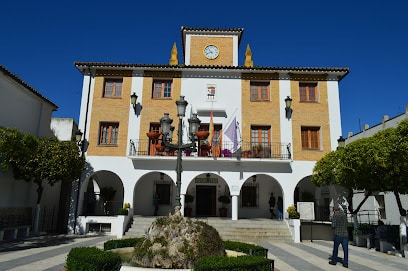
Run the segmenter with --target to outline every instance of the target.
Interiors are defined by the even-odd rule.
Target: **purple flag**
[[[227,129],[225,130],[225,134],[233,143],[233,152],[235,152],[237,150],[238,146],[238,142],[236,129],[237,129],[236,117],[235,116],[233,120]]]

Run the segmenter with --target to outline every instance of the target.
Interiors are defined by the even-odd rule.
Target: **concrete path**
[[[82,237],[78,236],[59,235],[57,236],[47,236],[11,242],[0,242],[0,270],[11,270],[15,271],[34,270],[61,271],[65,264],[66,257],[71,248],[82,246],[94,246],[102,248],[104,241],[115,238],[112,236],[86,236]],[[328,264],[329,259],[332,249],[332,242],[315,240],[314,242],[306,241],[298,244],[290,243],[275,243],[267,242],[258,244],[269,249],[268,258],[275,260],[275,270],[285,271],[300,270],[321,271],[334,270],[348,270],[338,263],[336,267]],[[349,246],[349,270],[359,270],[363,271],[380,270],[393,271],[408,270],[408,258],[403,258],[388,254],[374,251],[370,251],[361,247]],[[340,246],[339,252],[339,256],[342,256],[342,251]]]

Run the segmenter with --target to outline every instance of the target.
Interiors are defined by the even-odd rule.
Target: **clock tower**
[[[210,28],[194,28],[182,27],[181,32],[183,45],[184,65],[200,65],[209,66],[213,65],[220,66],[238,66],[238,49],[241,38],[243,32],[243,28],[230,28],[226,29]]]

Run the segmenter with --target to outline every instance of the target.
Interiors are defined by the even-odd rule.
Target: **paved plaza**
[[[378,270],[395,271],[408,270],[408,258],[404,258],[375,251],[371,251],[365,248],[353,246],[349,246],[349,269],[345,269],[339,262],[336,267],[328,264],[332,248],[332,242],[315,240],[317,241],[305,241],[299,244],[291,243],[278,243],[266,242],[258,244],[269,249],[268,258],[275,260],[275,270],[283,271],[302,270],[318,271],[319,270],[358,270],[365,271]],[[36,270],[61,271],[65,264],[66,257],[71,248],[83,246],[94,246],[102,248],[105,241],[114,238],[111,236],[100,236],[96,235],[86,236],[59,235],[57,236],[45,236],[10,242],[0,242],[0,270],[10,270],[15,271]],[[339,256],[342,256],[342,251],[340,246],[339,252]]]

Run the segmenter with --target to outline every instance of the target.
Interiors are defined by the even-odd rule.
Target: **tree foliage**
[[[84,167],[85,163],[84,157],[80,156],[78,148],[74,142],[66,141],[59,141],[54,138],[38,138],[32,135],[23,133],[17,129],[11,128],[0,128],[0,169],[6,172],[11,169],[16,180],[34,181],[37,185],[37,203],[40,203],[43,189],[43,181],[47,181],[51,186],[60,181],[71,181],[79,178]]]
[[[397,128],[389,128],[376,133],[371,137],[359,139],[348,144],[343,148],[331,152],[322,157],[316,164],[313,171],[312,181],[316,186],[336,184],[342,186],[351,191],[355,189],[368,191],[366,198],[374,191],[392,191],[396,197],[397,202],[401,215],[405,216],[406,213],[401,204],[399,194],[404,194],[408,193],[408,152],[408,120],[404,120],[399,124]]]

